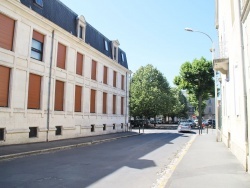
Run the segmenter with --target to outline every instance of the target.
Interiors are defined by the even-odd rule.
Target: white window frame
[[[77,37],[83,40],[84,41],[85,41],[86,27],[86,21],[84,17],[85,16],[80,15],[82,16],[78,16],[77,19]],[[82,33],[80,33],[81,29],[80,29],[82,26]],[[81,35],[82,37],[82,38],[80,37]]]

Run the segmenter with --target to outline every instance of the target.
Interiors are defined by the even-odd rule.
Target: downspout
[[[243,30],[242,25],[243,24],[241,21],[241,0],[238,0],[238,5],[239,11],[238,13],[240,34],[240,43],[241,57],[242,67],[241,65],[242,70],[243,92],[243,101],[244,115],[245,133],[245,138],[246,156],[246,171],[248,171],[248,161],[249,151],[248,144],[249,146],[248,139],[248,117],[247,100],[247,89],[246,80],[245,65],[244,48]]]
[[[54,38],[54,29],[52,32],[51,50],[50,55],[50,61],[49,76],[48,91],[48,97],[47,112],[47,127],[46,142],[50,141],[49,140],[49,131],[50,115],[50,102],[51,88],[52,70],[53,54]]]
[[[127,101],[128,103],[128,99],[127,96],[128,98],[127,92],[128,88],[127,87],[127,81],[128,83],[127,76],[127,71],[126,73],[126,91],[125,89],[126,95],[126,106],[125,110],[126,108],[125,115],[125,124],[128,130],[127,114],[128,110],[127,106],[128,107]]]

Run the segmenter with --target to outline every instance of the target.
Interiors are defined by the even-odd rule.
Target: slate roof
[[[43,7],[39,7],[38,5],[34,3],[34,0],[20,0],[22,4],[28,7],[34,11],[62,28],[75,36],[77,36],[76,28],[77,20],[76,18],[79,16],[60,1],[58,0],[43,0]],[[111,47],[112,41],[99,32],[93,27],[88,23],[86,25],[86,29],[85,42],[97,50],[109,57],[112,58],[112,54]],[[127,60],[125,52],[119,48],[118,49],[118,63],[122,65],[123,67],[128,68]],[[105,49],[105,40],[108,42],[108,46],[109,50],[107,52]],[[124,55],[124,60],[123,62],[121,56],[122,52]]]

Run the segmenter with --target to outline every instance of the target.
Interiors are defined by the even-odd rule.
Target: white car
[[[190,132],[191,130],[191,126],[189,122],[181,122],[178,127],[177,129],[179,133],[182,132]]]

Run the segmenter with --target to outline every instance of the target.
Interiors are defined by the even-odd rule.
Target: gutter
[[[50,55],[50,61],[49,76],[48,91],[48,96],[47,111],[47,127],[46,142],[50,141],[49,140],[49,131],[50,115],[50,103],[51,89],[52,71],[53,54],[54,44],[54,29],[52,32],[51,50]]]

